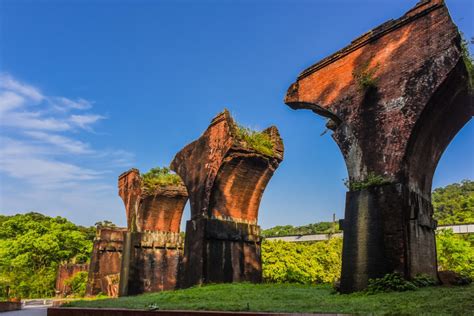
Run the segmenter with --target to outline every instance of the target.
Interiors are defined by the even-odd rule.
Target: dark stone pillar
[[[205,283],[239,282],[246,281],[257,283],[261,282],[261,243],[260,230],[259,226],[246,223],[240,223],[226,220],[210,219],[202,219],[191,220],[187,222],[186,233],[190,237],[186,239],[185,245],[186,263],[181,281],[184,287]]]
[[[187,222],[183,266],[181,277],[181,287],[187,287],[204,283],[239,282],[244,281],[261,282],[260,228],[257,223],[259,205],[264,189],[283,157],[283,145],[276,128],[272,127],[263,131],[271,142],[271,152],[263,153],[256,150],[238,136],[237,127],[227,110],[214,118],[206,132],[197,140],[187,146],[177,154],[170,167],[182,177],[189,193],[191,206],[191,220]]]
[[[400,184],[387,184],[358,191],[348,192],[346,199],[346,212],[344,222],[344,228],[343,260],[341,279],[341,292],[347,293],[364,289],[369,279],[382,277],[386,274],[396,272],[406,276],[424,273],[437,279],[436,262],[436,253],[432,251],[435,240],[435,221],[431,219],[432,211],[430,203]]]

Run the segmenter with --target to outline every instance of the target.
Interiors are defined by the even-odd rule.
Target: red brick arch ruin
[[[308,109],[327,118],[329,127],[344,157],[349,174],[350,188],[346,196],[341,291],[346,293],[366,288],[369,279],[397,271],[408,279],[422,273],[437,277],[437,268],[431,188],[433,175],[441,155],[457,133],[472,117],[474,99],[468,71],[464,62],[460,35],[442,0],[423,0],[399,19],[389,21],[353,41],[350,45],[303,71],[288,90],[284,103],[294,109]],[[203,135],[177,153],[170,167],[182,178],[182,184],[156,188],[154,192],[143,192],[139,170],[133,169],[119,176],[119,193],[125,204],[128,229],[108,229],[98,233],[90,270],[90,290],[100,291],[107,267],[101,258],[114,258],[110,275],[117,273],[117,260],[121,260],[119,294],[126,295],[192,286],[197,284],[242,281],[261,282],[260,229],[257,222],[259,205],[266,186],[283,158],[283,144],[276,126],[264,130],[272,144],[271,154],[256,150],[242,139],[237,126],[227,110],[215,117]],[[182,213],[189,196],[192,217],[187,221],[184,247],[179,232]],[[106,239],[115,235],[114,242]]]
[[[237,136],[237,127],[227,110],[214,117],[209,127],[200,138],[187,146],[177,154],[171,166],[183,180],[182,184],[157,187],[153,192],[143,191],[141,175],[137,169],[132,169],[119,176],[119,194],[125,204],[127,220],[127,230],[123,238],[119,291],[121,296],[193,286],[197,284],[242,281],[261,282],[260,229],[257,224],[259,203],[267,184],[283,157],[283,144],[275,126],[262,131],[267,134],[273,146],[273,155],[263,154],[255,150]],[[191,219],[187,222],[185,244],[179,233],[182,214],[189,195],[191,208]]]
[[[341,288],[342,292],[350,292],[365,288],[369,278],[380,277],[387,273],[397,272],[409,279],[423,272],[437,278],[436,252],[434,231],[436,224],[432,217],[431,192],[432,178],[441,155],[459,130],[471,119],[473,111],[473,94],[469,82],[469,75],[463,59],[460,34],[451,19],[443,0],[426,0],[420,2],[398,20],[391,20],[353,41],[350,45],[303,71],[288,90],[284,103],[294,109],[308,109],[328,118],[328,128],[333,130],[333,137],[343,154],[353,188],[347,193],[346,200]],[[372,177],[382,179],[379,184],[355,191],[356,183],[360,187]]]

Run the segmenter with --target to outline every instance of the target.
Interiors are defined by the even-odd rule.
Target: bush
[[[392,273],[390,274],[386,274],[383,278],[369,279],[367,290],[364,291],[368,294],[374,294],[388,292],[397,291],[401,292],[402,291],[416,290],[417,286],[413,283],[404,279],[400,274],[396,273]]]
[[[436,280],[430,276],[425,274],[420,274],[416,276],[415,276],[412,281],[413,284],[418,287],[422,287],[433,286],[438,284]]]
[[[65,285],[70,287],[71,289],[71,294],[78,297],[84,297],[86,292],[86,288],[88,276],[88,274],[86,271],[82,271],[77,273],[70,278],[64,281]]]
[[[170,169],[166,167],[161,168],[157,167],[149,170],[148,172],[141,175],[142,181],[142,187],[145,192],[152,192],[158,187],[163,186],[174,185],[178,185],[182,183],[182,182],[179,176],[175,174],[170,172]]]
[[[304,243],[293,243],[281,241],[264,241],[262,244],[262,269],[263,277],[266,282],[284,283],[293,282],[305,284],[327,283],[328,284],[339,278],[341,268],[342,238],[333,238],[326,242]]]
[[[436,243],[438,259],[438,266],[439,270],[451,270],[462,275],[474,278],[474,248],[470,241],[468,236],[459,235],[455,235],[451,229],[447,229],[443,230],[437,231],[437,243]]]
[[[249,147],[262,154],[269,156],[273,156],[274,154],[273,148],[273,144],[269,135],[263,132],[255,131],[249,128],[238,125],[236,129],[237,137],[245,143]]]

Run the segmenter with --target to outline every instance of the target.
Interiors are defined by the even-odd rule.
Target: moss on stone
[[[170,169],[166,167],[161,168],[157,167],[149,170],[148,172],[141,175],[142,181],[142,189],[146,192],[152,192],[158,187],[162,187],[172,185],[178,185],[182,183],[182,182],[179,176],[175,174],[170,172]]]
[[[375,72],[378,70],[379,66],[379,64],[378,64],[374,67],[371,69],[369,69],[369,62],[368,62],[364,64],[359,68],[353,71],[352,75],[357,84],[360,91],[367,91],[376,88],[378,80],[378,79],[374,77]]]
[[[384,177],[380,175],[378,175],[372,172],[369,172],[365,180],[359,181],[351,181],[347,179],[343,182],[349,190],[354,191],[358,191],[366,189],[371,187],[383,185],[391,183],[390,182],[390,181]]]
[[[269,156],[274,156],[273,144],[269,135],[263,132],[255,131],[249,128],[238,125],[236,129],[237,137],[241,140],[250,148],[262,154]]]

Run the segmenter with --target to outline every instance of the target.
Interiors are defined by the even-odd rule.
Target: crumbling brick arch
[[[473,111],[473,92],[469,84],[467,68],[464,64],[459,32],[450,17],[443,0],[428,0],[420,2],[399,19],[388,21],[353,41],[350,45],[303,71],[288,90],[284,103],[295,109],[309,109],[330,119],[328,126],[334,131],[332,136],[343,154],[349,174],[350,186],[346,201],[341,289],[344,293],[366,288],[368,279],[380,277],[387,273],[397,272],[409,279],[422,272],[436,278],[437,272],[433,213],[430,194],[432,179],[438,161],[448,144],[465,123],[471,119]]]
[[[468,82],[468,75],[462,57],[447,75],[447,79],[437,89],[421,114],[415,126],[411,137],[408,143],[405,161],[407,162],[406,167],[406,176],[411,189],[420,192],[428,198],[431,196],[432,184],[433,176],[436,170],[437,165],[445,150],[458,133],[470,120],[473,114],[474,105],[472,96],[474,92],[468,85],[459,83]],[[459,42],[460,38],[455,39]],[[465,97],[471,95],[471,97]]]
[[[283,144],[276,127],[270,127],[262,132],[271,139],[272,149],[271,155],[259,152],[240,139],[237,133],[237,126],[227,110],[214,117],[209,127],[201,137],[183,148],[176,156],[171,164],[171,168],[181,176],[188,190],[191,207],[191,220],[187,222],[181,286],[186,287],[202,283],[244,281],[260,282],[261,278],[260,229],[257,225],[259,204],[265,188],[274,172],[283,158]]]
[[[244,153],[240,151],[228,152],[227,157],[223,160],[211,192],[209,207],[209,215],[215,218],[237,220],[253,224],[257,224],[259,205],[265,189],[275,170],[278,166],[278,161],[270,159],[261,155],[253,153]],[[273,127],[264,132],[275,132]]]

